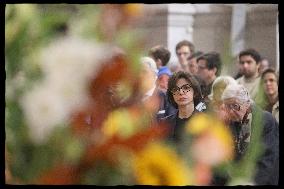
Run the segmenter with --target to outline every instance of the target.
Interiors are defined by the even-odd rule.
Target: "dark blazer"
[[[256,172],[254,177],[254,181],[256,185],[278,185],[279,179],[279,127],[277,122],[270,112],[264,111],[259,107],[255,105],[252,105],[252,112],[251,135],[251,141],[247,144],[243,141],[241,141],[240,147],[245,149],[245,153],[249,153],[254,150],[253,148],[249,149],[249,148],[253,141],[257,140],[258,131],[260,134],[260,143],[262,146],[263,151],[258,160],[256,166]],[[244,155],[236,153],[240,159]],[[242,135],[238,135],[238,137]]]
[[[180,125],[179,126],[177,121],[178,119],[178,110],[173,114],[168,116],[161,119],[160,120],[161,122],[165,122],[170,127],[170,131],[168,137],[169,140],[178,143],[180,143],[182,139],[182,134],[183,136],[185,126],[184,124]],[[194,115],[199,112],[195,109],[191,116],[190,117],[187,121]]]
[[[257,163],[257,168],[254,180],[257,185],[278,185],[279,181],[279,126],[276,120],[272,115],[272,114],[266,111],[261,110],[259,107],[253,106],[253,114],[254,116],[254,112],[258,112],[262,117],[261,123],[263,123],[263,127],[261,141],[263,145],[263,153]],[[255,120],[253,116],[252,124],[252,126],[254,126],[254,122],[256,122],[256,118],[255,116]]]
[[[240,123],[234,122],[230,125],[230,127],[235,138],[235,141],[240,141],[235,145],[236,149],[236,162],[242,159],[246,153],[251,153],[254,149],[249,147],[252,143],[252,142],[261,144],[263,149],[262,153],[259,157],[256,163],[256,171],[254,177],[254,183],[257,185],[278,185],[279,181],[279,128],[278,124],[276,120],[272,115],[272,114],[259,108],[258,106],[252,105],[252,120],[251,125],[250,142],[246,142],[244,136],[242,136],[241,131],[242,126]],[[224,185],[227,179],[221,178],[217,175],[213,181],[213,183],[217,185]],[[257,138],[257,131],[260,135],[259,141]]]

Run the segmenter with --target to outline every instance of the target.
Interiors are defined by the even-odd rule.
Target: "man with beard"
[[[243,75],[239,78],[237,80],[238,83],[241,84],[246,87],[251,97],[251,99],[255,101],[257,94],[259,90],[258,89],[260,85],[260,81],[261,79],[258,71],[261,59],[260,55],[256,50],[252,49],[248,49],[239,53],[239,61],[238,66],[239,64],[239,69]]]

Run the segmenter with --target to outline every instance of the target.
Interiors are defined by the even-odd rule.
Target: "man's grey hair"
[[[223,94],[218,94],[222,92],[223,92],[226,87],[230,84],[237,84],[237,81],[233,78],[230,76],[220,76],[216,78],[212,85],[211,92],[211,94],[207,97],[211,100],[215,100],[220,101],[221,99],[221,95]],[[222,90],[221,91],[221,92],[218,91]]]
[[[140,60],[141,64],[145,64],[148,65],[148,66],[157,76],[158,71],[156,63],[152,58],[148,57],[142,57]]]
[[[252,101],[249,94],[247,89],[242,85],[238,84],[229,84],[225,89],[222,95],[221,99],[224,100],[233,98],[238,100],[242,103],[252,103]]]

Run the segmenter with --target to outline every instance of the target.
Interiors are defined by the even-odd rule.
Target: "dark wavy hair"
[[[202,55],[197,58],[197,61],[201,60],[205,60],[206,62],[206,67],[210,70],[212,70],[214,68],[218,69],[217,70],[215,75],[218,76],[220,75],[222,66],[222,63],[220,55],[218,52],[213,51]]]
[[[176,88],[176,84],[179,79],[183,78],[187,81],[189,82],[189,83],[192,87],[194,91],[194,97],[193,95],[194,105],[197,105],[201,100],[202,102],[203,97],[200,86],[198,82],[194,76],[187,72],[181,71],[174,73],[170,78],[168,82],[168,86],[167,93],[169,101],[175,108],[178,108],[178,106],[174,99],[173,95],[171,91],[175,86]]]
[[[244,50],[239,53],[239,59],[243,56],[248,56],[248,55],[252,57],[256,62],[256,64],[259,64],[261,60],[261,56],[258,51],[257,51],[254,49],[251,48],[249,49]]]
[[[166,66],[169,61],[169,60],[171,56],[171,52],[165,47],[160,45],[156,45],[158,46],[153,47],[149,50],[148,55],[153,57],[155,60],[156,62],[159,58],[161,61],[163,66]]]

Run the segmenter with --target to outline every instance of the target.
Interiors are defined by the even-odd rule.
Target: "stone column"
[[[230,57],[231,51],[230,52],[231,29],[232,7],[231,5],[217,4],[210,4],[205,7],[205,5],[198,5],[197,11],[194,17],[194,22],[193,29],[194,27],[193,38],[194,44],[197,50],[200,50],[206,53],[211,51],[215,51],[220,53],[222,61],[223,59],[222,73],[231,73],[233,68],[233,62]]]
[[[168,29],[167,31],[168,25],[168,5],[166,4],[153,4],[155,5],[149,4],[144,4],[145,14],[145,15],[142,21],[139,25],[138,28],[142,33],[144,37],[145,47],[145,51],[147,51],[152,47],[159,44],[159,45],[163,45],[167,47],[168,43],[167,44]]]
[[[231,32],[231,46],[232,54],[234,57],[238,55],[238,53],[244,49],[245,43],[245,33],[246,15],[246,9],[247,5],[245,4],[237,4],[233,5],[232,15]]]
[[[177,58],[175,52],[175,47],[178,42],[184,39],[194,42],[193,39],[193,19],[194,21],[193,14],[195,13],[195,9],[194,5],[190,4],[145,4],[144,6],[146,13],[145,17],[139,27],[142,32],[146,37],[145,42],[146,51],[153,46],[159,44],[166,46],[171,52],[171,58],[169,64],[177,63]]]
[[[201,50],[205,52],[212,51],[216,51],[220,53],[227,49],[226,45],[230,42],[231,26],[231,14],[232,10],[231,6],[226,6],[221,4],[217,5],[211,4],[205,9],[199,10],[194,16],[194,22],[193,29],[194,27],[193,36],[193,40],[197,50]],[[198,8],[200,9],[201,4]]]
[[[170,61],[170,64],[177,64],[178,62],[175,51],[175,47],[178,42],[185,39],[190,41],[194,43],[193,38],[193,25],[195,10],[195,6],[192,4],[168,4],[168,16],[167,41],[168,41],[167,45],[172,54]]]
[[[250,5],[247,14],[247,20],[246,27],[245,42],[246,40],[245,48],[254,48],[259,51],[260,54],[268,59],[273,67],[277,67],[277,57],[278,51],[277,47],[278,43],[277,34],[278,33],[277,29],[278,5],[276,4],[256,4],[254,5]]]

